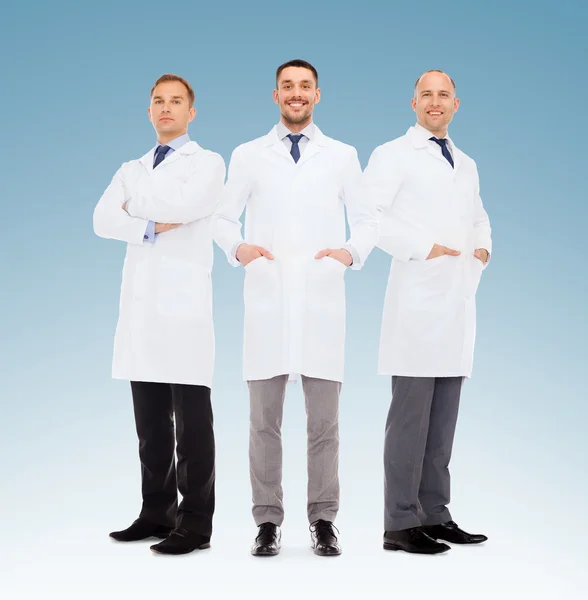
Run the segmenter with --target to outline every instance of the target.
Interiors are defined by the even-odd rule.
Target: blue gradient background
[[[3,134],[0,186],[3,225],[1,238],[2,392],[0,438],[3,598],[151,598],[170,594],[253,597],[258,589],[275,598],[317,594],[426,597],[429,593],[455,597],[512,598],[539,596],[579,598],[586,558],[587,371],[586,150],[583,121],[588,90],[585,74],[587,9],[576,2],[398,2],[383,6],[377,2],[199,3],[185,2],[19,3],[3,9],[0,30]],[[478,294],[478,330],[474,376],[465,386],[452,464],[454,517],[465,527],[487,533],[492,540],[482,548],[457,548],[435,559],[382,552],[382,436],[390,396],[390,380],[376,375],[379,326],[389,259],[376,249],[362,271],[348,273],[347,377],[341,402],[342,557],[329,562],[314,557],[309,549],[305,517],[305,419],[300,386],[290,388],[284,421],[286,518],[281,556],[266,563],[247,554],[255,531],[251,518],[247,455],[249,397],[241,379],[242,271],[231,268],[217,248],[214,272],[217,355],[214,397],[218,454],[217,510],[212,551],[169,560],[152,556],[147,544],[117,545],[108,541],[107,532],[130,523],[139,509],[139,468],[129,385],[109,379],[124,244],[98,239],[92,232],[92,209],[121,162],[142,155],[155,141],[146,113],[150,85],[162,72],[179,72],[195,85],[198,115],[190,130],[192,138],[228,158],[234,146],[267,132],[279,117],[271,96],[275,66],[294,57],[306,58],[318,67],[323,96],[314,119],[326,134],[357,146],[364,167],[374,146],[403,134],[415,119],[409,105],[414,79],[427,68],[443,68],[455,78],[462,105],[450,128],[452,139],[478,162],[484,202],[491,218],[495,249]]]

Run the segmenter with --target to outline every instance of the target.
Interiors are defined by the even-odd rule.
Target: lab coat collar
[[[307,139],[311,140],[315,138],[317,128],[315,124],[312,122],[304,128],[304,129],[298,133],[304,135]],[[276,132],[278,136],[283,141],[285,137],[292,133],[284,123],[280,120],[276,126]]]
[[[313,137],[309,137],[309,141],[299,161],[294,166],[298,167],[302,165],[318,154],[322,148],[330,145],[330,140],[321,131],[317,126],[313,124],[314,128],[311,134]],[[262,144],[266,147],[270,147],[276,152],[282,156],[290,162],[293,162],[292,158],[278,132],[278,127],[276,124],[272,129],[262,140]]]
[[[173,152],[170,156],[166,157],[164,163],[169,164],[183,156],[193,154],[199,151],[201,148],[195,141],[189,141]],[[157,144],[144,155],[140,159],[140,161],[149,173],[153,171],[154,152],[159,144]]]
[[[278,127],[276,124],[267,135],[262,138],[262,142],[264,146],[268,147],[276,145],[279,143],[285,148],[282,139],[278,133]],[[309,137],[309,145],[312,143],[322,147],[329,145],[329,140],[316,125],[313,124],[314,130],[312,133],[312,137]],[[289,156],[288,152],[285,153]]]
[[[417,123],[413,126],[409,128],[406,134],[416,149],[426,148],[429,154],[442,161],[447,162],[439,150],[430,142],[430,138],[435,135]],[[448,140],[448,144],[454,161],[454,166],[453,170],[455,175],[461,165],[462,161],[462,154],[458,148],[455,145],[449,135],[444,136]]]

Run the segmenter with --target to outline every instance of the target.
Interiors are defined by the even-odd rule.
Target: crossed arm
[[[184,182],[180,179],[171,179],[154,180],[148,188],[143,189],[131,196],[127,209],[130,216],[149,220],[160,223],[186,224],[212,215],[215,209],[222,190],[225,176],[225,163],[219,155],[212,154],[204,158],[200,157],[192,162],[188,177]]]
[[[225,171],[224,162],[219,155],[214,154],[206,158],[193,161],[188,177],[185,181],[180,179],[159,181],[153,181],[150,187],[130,195],[125,184],[124,164],[117,172],[96,206],[93,219],[95,233],[101,237],[120,240],[133,244],[143,244],[148,221],[155,221],[155,233],[160,233],[190,222],[210,216],[214,210],[223,186]]]

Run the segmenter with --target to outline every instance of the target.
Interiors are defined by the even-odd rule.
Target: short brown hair
[[[276,75],[276,86],[278,82],[279,76],[283,70],[289,67],[299,67],[308,69],[312,72],[316,82],[318,88],[318,73],[315,67],[308,62],[300,59],[296,59],[287,62],[281,65],[277,68]]]
[[[431,69],[421,74],[416,81],[414,87],[414,91],[416,95],[416,89],[419,83],[423,76],[429,73],[434,72],[440,73],[446,75],[450,80],[453,86],[455,92],[456,86],[454,80],[445,72],[441,70],[435,69]]]
[[[173,81],[177,81],[183,84],[186,88],[191,107],[194,104],[195,96],[193,89],[186,79],[180,76],[173,74],[165,74],[160,77],[156,81],[151,89],[150,98],[151,98],[156,87],[161,83]]]

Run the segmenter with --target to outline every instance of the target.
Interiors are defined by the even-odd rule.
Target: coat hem
[[[243,373],[243,381],[255,381],[268,380],[278,376],[285,375],[295,375],[297,379],[301,375],[306,377],[328,381],[333,381],[343,383],[344,379],[341,377],[330,377],[323,374],[320,375],[311,371],[304,371],[300,372],[293,373],[285,372],[278,372],[271,374],[266,374],[262,376],[248,376]]]
[[[388,376],[411,377],[462,377],[471,378],[471,370],[469,373],[459,372],[459,371],[447,373],[432,372],[426,373],[417,373],[409,371],[395,371],[391,370],[387,371],[383,371],[379,370],[377,375]]]
[[[155,377],[132,377],[112,374],[112,379],[119,380],[133,381],[137,382],[158,383],[176,384],[185,385],[195,385],[207,387],[211,389],[213,384],[210,380],[198,379],[173,378],[172,380]]]

